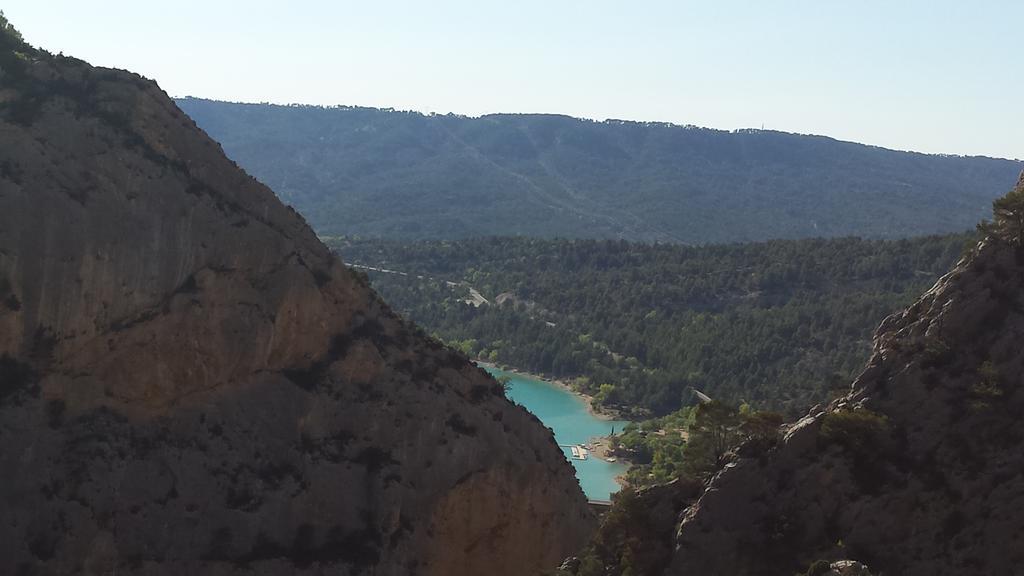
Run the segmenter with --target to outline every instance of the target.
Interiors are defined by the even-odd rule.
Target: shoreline
[[[608,421],[621,421],[625,422],[629,421],[619,413],[615,411],[604,409],[595,409],[593,402],[593,397],[585,393],[574,390],[566,381],[559,379],[554,379],[531,373],[526,372],[512,368],[504,368],[492,362],[476,359],[471,360],[477,365],[481,367],[488,367],[512,374],[544,382],[560,388],[583,400],[588,413],[596,419]]]
[[[511,368],[504,368],[492,362],[476,359],[472,359],[473,363],[482,368],[492,368],[511,374],[543,382],[558,387],[583,400],[589,414],[598,420],[630,422],[620,414],[609,411],[599,411],[593,408],[592,396],[575,390],[565,381],[558,379],[553,379]],[[599,436],[589,438],[585,445],[594,457],[605,462],[616,463],[623,465],[627,471],[633,467],[634,463],[626,457],[616,456],[611,456],[611,447],[608,437]],[[612,480],[622,489],[630,485],[626,477],[626,473],[616,475]],[[607,460],[610,456],[615,458],[614,462]]]
[[[624,457],[611,455],[611,448],[609,438],[605,437],[595,437],[588,440],[588,445],[592,454],[596,457],[607,462],[614,463],[619,463],[625,466],[627,471],[633,467],[634,463],[629,459]],[[614,476],[613,480],[622,488],[629,486],[625,473]],[[616,458],[610,462],[609,457]]]
[[[620,490],[629,486],[626,474],[635,464],[627,458],[619,456],[612,456],[610,443],[608,437],[593,437],[588,440],[587,446],[593,456],[608,463],[617,463],[625,466],[626,472],[617,475],[612,479],[619,485]],[[609,460],[609,457],[615,458],[615,460]]]

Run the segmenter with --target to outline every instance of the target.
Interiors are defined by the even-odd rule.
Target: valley
[[[500,13],[488,5],[385,8],[367,3],[228,12],[216,3],[107,7],[10,2],[48,33],[54,52],[34,46],[0,13],[0,576],[87,576],[998,576],[1018,574],[1024,556],[1024,173],[1021,161],[973,155],[924,154],[763,128],[722,130],[677,123],[494,112],[485,95],[518,94],[514,111],[565,92],[577,110],[641,101],[639,119],[658,109],[722,122],[727,108],[777,118],[789,108],[791,126],[882,127],[929,150],[943,149],[955,128],[1013,134],[1015,106],[986,118],[1020,83],[993,90],[987,63],[1007,68],[995,30],[1021,19],[972,5],[969,20],[929,6],[929,27],[911,56],[865,7],[816,5],[813,15],[781,5],[745,5],[722,28],[711,18],[656,18],[657,5],[631,26],[635,7],[520,5]],[[280,94],[376,90],[423,103],[424,113],[376,107],[249,104],[170,95],[193,80],[226,99],[263,81]],[[481,114],[437,114],[432,98],[451,87]],[[901,5],[885,12],[904,44],[920,18]],[[80,45],[85,53],[117,67],[96,66],[64,52]],[[652,88],[676,74],[686,90]],[[985,150],[1019,152],[1019,142],[1002,141]]]

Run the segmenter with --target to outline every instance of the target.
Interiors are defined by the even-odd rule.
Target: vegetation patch
[[[951,348],[943,341],[936,337],[934,338],[929,338],[925,344],[921,364],[922,368],[940,368],[947,365],[952,362],[955,356]]]
[[[858,409],[843,409],[830,412],[824,416],[819,433],[820,440],[828,444],[837,444],[859,455],[868,455],[877,450],[886,443],[889,430],[889,425],[887,417],[863,408]]]
[[[878,320],[910,304],[959,258],[969,234],[889,242],[852,239],[783,241],[739,245],[695,247],[641,244],[613,241],[500,238],[452,242],[406,242],[329,238],[346,261],[399,271],[407,275],[368,271],[373,286],[395,309],[469,356],[573,382],[578,391],[594,396],[598,406],[631,410],[630,419],[667,415],[693,402],[693,388],[717,400],[800,415],[812,404],[827,401],[833,388],[848,384],[867,361]],[[466,305],[469,285],[482,294],[490,304]]]
[[[311,438],[304,430],[300,436],[300,443],[299,448],[302,453],[307,455],[316,460],[321,459],[337,463],[344,459],[345,450],[348,445],[355,437],[352,433],[346,430],[340,430],[324,438]]]
[[[384,467],[399,464],[393,458],[390,452],[382,449],[376,446],[370,446],[362,449],[351,461],[364,465],[370,473],[376,473]]]
[[[463,418],[461,414],[453,414],[445,421],[445,425],[460,435],[475,436],[477,433],[477,428],[467,423]]]
[[[780,427],[785,419],[779,413],[753,410],[748,404],[737,408],[721,402],[709,402],[698,406],[685,408],[667,416],[628,424],[622,432],[610,439],[613,453],[627,459],[633,464],[627,473],[627,479],[632,486],[641,487],[667,482],[680,477],[702,481],[717,472],[729,459],[734,451],[741,457],[761,457],[778,443]]]
[[[658,486],[645,491],[626,488],[613,496],[613,505],[603,518],[596,534],[568,571],[554,571],[554,576],[605,576],[611,574],[636,576],[662,574],[671,560],[675,545],[676,518],[681,511],[701,494],[703,487],[699,481],[682,479],[673,484]]]
[[[985,410],[994,407],[1004,395],[1002,377],[996,366],[990,361],[985,361],[979,367],[977,373],[977,380],[970,389],[970,406],[972,410],[977,411]]]
[[[978,225],[979,231],[991,239],[1009,244],[1018,247],[1024,246],[1024,180],[1014,190],[993,202],[993,220],[985,221]]]

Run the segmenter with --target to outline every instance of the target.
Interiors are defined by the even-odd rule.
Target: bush
[[[986,361],[978,369],[977,373],[979,380],[970,388],[971,401],[970,405],[972,409],[979,410],[991,407],[1004,395],[1001,376],[998,370],[991,361]]]
[[[837,444],[859,455],[869,455],[875,451],[884,444],[889,430],[888,420],[886,416],[862,408],[860,409],[843,409],[828,413],[824,417],[819,434],[821,439],[828,444]]]
[[[954,355],[948,344],[937,338],[930,338],[925,345],[923,357],[921,364],[923,368],[941,367],[949,364],[954,359]]]
[[[993,222],[985,221],[978,225],[979,230],[991,238],[997,239],[1016,246],[1021,246],[1024,241],[1024,174],[1022,174],[1021,180],[1015,188],[1003,197],[996,199],[993,203]]]
[[[18,47],[26,47],[22,34],[11,24],[1,10],[0,13],[0,36],[3,40],[4,48],[9,46]]]

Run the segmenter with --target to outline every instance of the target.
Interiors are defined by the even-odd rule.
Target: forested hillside
[[[394,271],[367,271],[374,286],[394,308],[469,354],[526,370],[566,378],[582,377],[576,382],[604,406],[663,415],[693,400],[692,388],[728,402],[799,413],[813,403],[825,399],[833,388],[847,384],[869,355],[871,334],[885,316],[906,305],[956,261],[971,237],[967,234],[893,241],[869,241],[857,239],[805,240],[699,247],[618,242],[496,238],[451,242],[403,242],[343,239],[328,241],[349,263]],[[488,301],[472,306],[471,288]]]
[[[177,103],[241,165],[303,214],[320,234],[412,239],[451,239],[493,235],[623,239],[697,244],[807,237],[903,237],[966,230],[988,214],[989,203],[1015,182],[1020,162],[899,152],[826,138],[756,130],[730,132],[657,123],[597,122],[551,115],[442,116],[364,108],[328,108],[223,103],[189,98]]]

